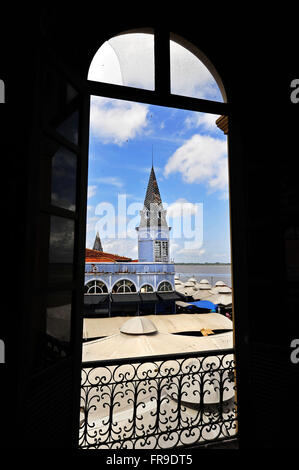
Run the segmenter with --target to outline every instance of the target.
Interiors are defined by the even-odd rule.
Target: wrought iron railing
[[[237,431],[237,421],[234,349],[221,350],[126,359],[116,359],[107,361],[85,362],[82,366],[80,425],[79,448],[110,449],[166,449],[182,446],[195,446],[236,437]]]

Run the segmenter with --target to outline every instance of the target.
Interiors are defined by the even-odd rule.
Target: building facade
[[[85,280],[85,314],[115,315],[132,314],[175,313],[175,300],[181,300],[181,295],[175,292],[174,276],[175,272],[174,263],[170,262],[169,251],[169,228],[166,219],[166,210],[164,210],[156,178],[153,166],[149,178],[143,209],[140,213],[140,224],[136,229],[138,233],[138,261],[101,251],[102,245],[98,233],[92,250],[86,249]]]

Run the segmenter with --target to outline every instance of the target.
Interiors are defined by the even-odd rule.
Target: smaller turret
[[[97,232],[93,247],[93,250],[99,251],[103,252],[103,250],[100,237],[99,234],[99,232]]]

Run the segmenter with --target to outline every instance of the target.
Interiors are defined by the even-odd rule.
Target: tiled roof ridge
[[[86,248],[85,257],[88,258],[95,258],[93,259],[106,258],[117,259],[131,261],[131,258],[122,256],[115,254],[105,252]]]

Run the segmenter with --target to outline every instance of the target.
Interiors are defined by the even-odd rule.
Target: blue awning
[[[209,301],[205,300],[201,300],[199,301],[187,302],[191,305],[190,306],[185,308],[191,308],[194,306],[198,308],[201,308],[213,310],[217,308],[217,305]]]

